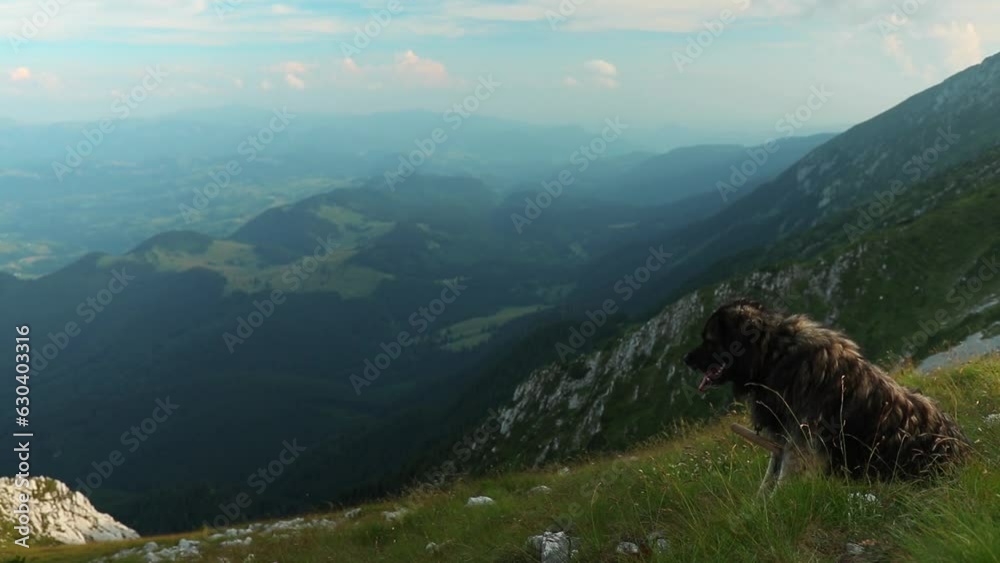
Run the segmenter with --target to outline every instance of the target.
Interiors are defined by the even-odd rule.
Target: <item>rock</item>
[[[143,547],[143,551],[148,552],[150,552],[155,551],[159,549],[159,545],[155,542],[150,542],[146,543]]]
[[[634,543],[630,542],[620,542],[616,549],[616,553],[628,555],[637,555],[640,553],[640,549],[638,545]]]
[[[531,537],[528,541],[529,547],[539,554],[541,563],[568,563],[574,553],[572,549],[573,540],[564,532],[546,532],[541,535]]]
[[[403,517],[411,511],[405,508],[400,508],[395,511],[389,512],[388,511],[381,513],[386,520],[391,522],[394,521],[402,520]]]
[[[865,554],[865,548],[858,544],[850,542],[846,544],[846,551],[848,555],[853,556],[859,556]]]
[[[82,544],[90,542],[117,541],[139,538],[139,534],[103,512],[98,512],[83,493],[73,491],[63,482],[45,477],[29,477],[24,487],[17,488],[13,477],[1,477],[0,482],[0,520],[8,520],[4,525],[9,528],[14,525],[12,518],[17,493],[28,493],[33,498],[28,524],[32,531],[32,538],[46,538],[61,544]]]
[[[984,418],[984,422],[989,425],[1000,425],[1000,412],[995,414],[990,414]]]
[[[496,504],[492,498],[485,496],[478,496],[469,498],[466,504],[467,507],[480,506]]]
[[[865,502],[872,504],[878,504],[878,499],[875,495],[871,493],[866,493],[854,492],[849,495],[852,499]]]
[[[667,540],[665,532],[658,530],[647,535],[647,545],[656,553],[663,553],[669,550],[669,541]]]
[[[559,470],[557,474],[561,476],[564,476],[569,474],[570,472],[570,468],[564,466]]]
[[[530,493],[535,494],[549,494],[552,489],[545,485],[539,485],[529,490]]]
[[[252,537],[245,537],[247,538],[229,540],[225,541],[220,544],[221,547],[234,547],[247,546],[252,543]]]
[[[434,542],[431,542],[426,545],[425,550],[429,553],[437,553],[440,549],[440,545]]]
[[[344,514],[344,518],[348,519],[352,519],[356,518],[361,514],[362,510],[361,508],[355,508],[348,511]]]

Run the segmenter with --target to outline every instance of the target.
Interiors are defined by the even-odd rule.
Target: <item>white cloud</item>
[[[617,67],[613,64],[603,59],[596,59],[586,62],[584,66],[588,69],[598,74],[609,77],[615,77],[618,73]]]
[[[26,67],[18,67],[9,73],[10,80],[14,82],[27,81],[32,78],[32,74],[30,69]]]
[[[316,65],[307,64],[296,61],[288,61],[280,63],[274,67],[273,66],[274,71],[289,74],[303,74]]]
[[[500,21],[534,21],[546,19],[546,8],[539,3],[524,2],[526,3],[496,4],[469,1],[450,4],[446,9],[447,14],[454,18],[465,18],[477,20]]]
[[[271,13],[277,15],[288,15],[292,14],[297,13],[297,9],[293,7],[286,4],[273,4],[271,7]]]
[[[885,52],[895,60],[903,70],[905,74],[912,76],[917,74],[917,70],[912,58],[906,51],[902,41],[898,35],[892,34],[884,37],[883,42],[883,48]]]
[[[568,76],[563,79],[563,84],[569,87],[575,87],[579,86],[579,82],[574,76]]]
[[[260,90],[267,91],[271,90],[273,87],[273,85],[270,80],[265,79],[260,82],[259,87]]]
[[[619,87],[618,76],[618,69],[615,65],[603,59],[594,59],[584,63],[583,67],[590,75],[590,82],[604,88],[614,89]]]
[[[395,54],[392,62],[368,65],[360,65],[354,58],[345,58],[337,61],[337,67],[333,71],[337,78],[351,84],[369,89],[381,88],[383,84],[390,83],[401,86],[425,88],[447,88],[461,84],[463,82],[452,77],[443,63],[433,59],[419,56],[412,49]]]
[[[304,80],[294,74],[287,74],[284,78],[286,83],[292,88],[298,90],[304,90],[306,87]]]
[[[451,85],[452,81],[444,64],[435,60],[419,57],[412,49],[402,53],[397,54],[395,60],[394,71],[397,76],[405,81],[429,87],[445,87]]]
[[[355,61],[351,58],[346,58],[341,61],[341,69],[349,74],[361,74],[362,70]]]
[[[961,70],[980,63],[984,58],[981,39],[973,23],[967,23],[964,27],[955,22],[951,22],[950,26],[938,25],[931,29],[931,35],[944,41],[948,47],[947,63],[954,70]]]
[[[290,87],[296,90],[303,90],[307,87],[304,76],[318,65],[294,61],[285,61],[271,67],[270,71],[283,75],[284,82]]]

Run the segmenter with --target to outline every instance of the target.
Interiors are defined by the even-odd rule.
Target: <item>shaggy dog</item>
[[[930,398],[900,385],[861,355],[858,345],[839,332],[823,327],[803,315],[785,316],[765,309],[757,302],[739,300],[719,308],[707,321],[700,345],[685,356],[685,364],[704,374],[699,390],[731,382],[736,397],[748,399],[754,429],[783,447],[782,454],[773,454],[761,488],[762,494],[812,462],[828,471],[858,478],[918,477],[936,472],[941,467],[966,455],[970,445],[960,429]]]

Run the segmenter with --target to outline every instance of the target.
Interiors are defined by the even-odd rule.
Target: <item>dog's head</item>
[[[709,387],[732,383],[737,394],[742,394],[746,385],[756,378],[756,368],[760,353],[760,345],[771,314],[765,311],[761,304],[747,300],[738,300],[721,307],[712,314],[703,330],[701,344],[684,356],[684,363],[704,375],[699,387],[699,392],[705,392]]]

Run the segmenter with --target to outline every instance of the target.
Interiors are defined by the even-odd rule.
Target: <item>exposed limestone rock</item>
[[[15,508],[19,505],[17,498],[20,493],[30,494],[29,523],[33,542],[39,538],[47,538],[60,543],[71,544],[134,539],[140,537],[137,533],[108,515],[97,511],[84,494],[72,491],[66,484],[54,479],[43,477],[28,478],[24,487],[16,487],[14,477],[2,477],[0,481],[0,510],[7,521],[6,528],[12,529]]]

